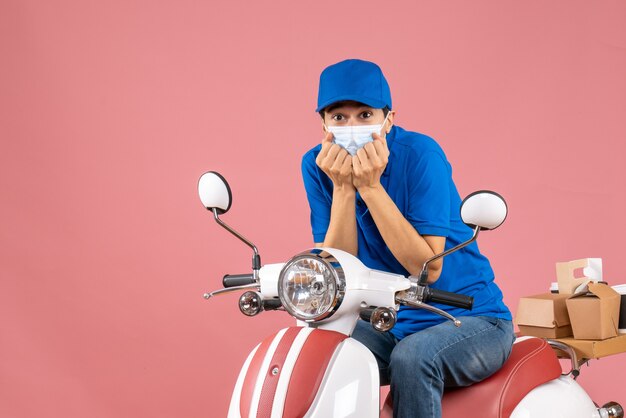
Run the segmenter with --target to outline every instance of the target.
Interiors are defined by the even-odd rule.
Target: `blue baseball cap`
[[[320,76],[317,107],[316,113],[334,103],[342,101],[354,101],[362,103],[373,108],[382,108],[386,107],[393,108],[389,86],[379,66],[371,62],[355,59],[348,59],[332,65],[324,69]]]

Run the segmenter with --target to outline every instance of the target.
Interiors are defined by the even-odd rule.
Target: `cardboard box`
[[[548,293],[520,298],[515,322],[519,329],[521,334],[545,338],[559,338],[573,335],[566,305],[566,300],[571,295],[565,295]]]
[[[578,288],[583,286],[589,282],[597,282],[602,280],[602,258],[587,258],[565,262],[560,262],[556,263],[556,272],[558,284],[558,293],[563,294],[572,294],[576,293]],[[579,272],[583,274],[581,276]],[[576,277],[578,275],[581,277]]]
[[[620,294],[621,298],[620,307],[619,328],[618,332],[621,334],[626,334],[626,284],[611,286],[615,290]]]
[[[578,340],[582,339],[587,340],[602,340],[613,337],[618,336],[618,329],[620,305],[620,295],[614,290],[606,284],[592,283],[588,283],[589,292],[572,295],[566,300],[567,308],[572,327],[574,338]]]
[[[599,341],[595,340],[579,340],[572,338],[559,338],[557,340],[566,344],[575,349],[576,353],[580,358],[591,359],[596,359],[612,355],[626,352],[626,335],[620,335],[620,336]]]

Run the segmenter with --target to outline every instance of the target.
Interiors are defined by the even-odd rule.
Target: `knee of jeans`
[[[351,337],[360,341],[366,338],[366,337],[369,333],[371,326],[370,324],[364,321],[359,319],[356,324],[354,329],[351,335]]]
[[[391,353],[389,366],[393,373],[410,372],[411,374],[422,373],[427,373],[434,369],[433,354],[428,352],[428,350],[424,348],[422,344],[416,345],[402,344],[398,344]]]

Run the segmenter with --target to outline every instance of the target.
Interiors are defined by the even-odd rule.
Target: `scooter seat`
[[[446,389],[442,402],[442,412],[443,418],[461,417],[468,418],[508,418],[521,400],[533,389],[542,384],[559,377],[562,372],[561,366],[553,350],[545,340],[538,338],[529,338],[522,340],[518,340],[514,345],[510,356],[501,369],[493,375],[483,381],[465,388],[451,389]],[[392,417],[392,402],[390,393],[381,411],[381,417]]]

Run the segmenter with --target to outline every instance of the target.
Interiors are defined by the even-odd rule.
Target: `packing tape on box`
[[[626,334],[626,284],[612,286],[613,289],[618,292],[621,296],[620,308],[619,323],[619,330],[618,330],[620,334]]]

